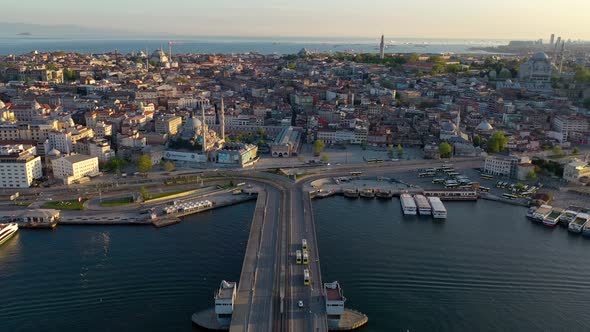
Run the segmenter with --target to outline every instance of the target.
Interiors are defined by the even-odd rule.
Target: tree
[[[554,146],[552,149],[553,154],[555,157],[559,157],[563,155],[563,149],[559,146]]]
[[[127,161],[123,159],[117,157],[112,159],[107,163],[106,167],[107,171],[119,173],[127,164]]]
[[[419,60],[419,55],[417,54],[411,54],[408,58],[408,62],[412,63],[420,61]]]
[[[322,153],[320,159],[321,161],[325,163],[329,162],[329,157],[326,153]]]
[[[63,72],[64,80],[69,81],[74,81],[76,80],[76,76],[75,72],[71,69],[64,69]]]
[[[150,156],[144,154],[139,157],[137,161],[137,167],[139,172],[142,173],[147,173],[152,170],[152,164]]]
[[[163,161],[161,164],[162,167],[165,172],[171,172],[175,170],[175,164],[173,162],[169,161]]]
[[[532,181],[537,179],[537,172],[536,174],[535,170],[532,170],[528,172],[526,178],[527,180]],[[535,166],[535,168],[536,170],[537,166]]]
[[[313,145],[313,152],[315,156],[319,156],[325,147],[325,143],[321,140],[316,140]]]
[[[497,153],[503,150],[505,146],[508,142],[509,141],[507,137],[500,131],[494,133],[488,141],[488,152],[493,153]]]
[[[395,157],[394,156],[394,149],[393,145],[390,144],[388,148],[388,156],[391,158]]]
[[[139,191],[139,193],[143,201],[145,201],[149,200],[150,196],[148,190],[144,187],[142,186]]]
[[[482,142],[482,138],[479,136],[474,136],[473,139],[473,145],[477,147],[481,146]]]
[[[403,146],[402,148],[401,144],[398,144],[397,148],[397,152],[398,158],[402,158],[401,157],[403,154]]]
[[[442,158],[447,158],[451,156],[452,151],[452,147],[449,143],[445,142],[441,142],[439,146],[439,153]]]
[[[574,147],[572,151],[572,154],[578,154],[580,151],[581,150],[577,147]]]

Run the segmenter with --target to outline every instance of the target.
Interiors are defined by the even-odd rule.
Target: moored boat
[[[374,198],[375,196],[375,190],[373,189],[364,189],[359,192],[360,196],[366,198]]]
[[[543,221],[551,212],[553,210],[552,206],[548,205],[541,205],[533,214],[533,220],[539,222],[543,222]]]
[[[562,214],[563,213],[563,209],[559,208],[553,208],[553,209],[543,220],[543,224],[550,227],[554,227],[558,224],[559,218]]]
[[[447,217],[447,211],[444,205],[440,199],[441,198],[435,197],[428,197],[428,200],[432,208],[432,214],[435,219],[446,219]]]
[[[414,200],[410,194],[405,193],[400,195],[400,200],[403,212],[406,215],[416,215],[417,213],[417,208],[415,203]]]
[[[421,215],[431,215],[432,213],[432,209],[430,204],[428,200],[425,196],[417,194],[418,195],[414,195],[414,199],[418,209],[418,213]]]
[[[358,190],[354,189],[345,189],[343,192],[344,196],[350,198],[357,198],[359,197],[359,193]]]
[[[590,215],[583,213],[578,213],[573,221],[569,223],[568,229],[570,232],[577,233],[581,233],[585,224],[587,223],[590,218]]]
[[[567,210],[560,216],[559,220],[559,224],[564,227],[568,227],[571,222],[576,218],[577,214],[577,212],[571,210]]]

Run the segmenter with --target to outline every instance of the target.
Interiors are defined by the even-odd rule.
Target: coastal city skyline
[[[313,332],[344,331],[590,331],[584,304],[590,296],[590,265],[584,263],[590,244],[590,32],[586,17],[590,1],[564,0],[558,6],[547,1],[505,0],[475,4],[467,0],[398,2],[337,0],[288,2],[246,1],[105,1],[89,4],[66,0],[36,3],[11,2],[2,6],[7,20],[0,22],[0,280],[4,305],[0,307],[0,331],[16,331],[232,331]]]
[[[528,0],[502,1],[477,3],[477,9],[472,2],[461,0],[449,1],[442,5],[435,1],[407,2],[373,1],[369,3],[354,1],[305,1],[295,7],[285,1],[275,2],[257,1],[239,2],[231,0],[196,2],[174,0],[165,2],[125,1],[106,0],[92,10],[92,20],[88,20],[86,8],[72,5],[70,0],[58,0],[38,3],[33,7],[23,2],[10,2],[3,5],[5,10],[12,14],[2,19],[6,22],[51,25],[69,24],[85,28],[108,30],[112,32],[188,36],[285,37],[330,37],[369,38],[382,33],[400,38],[511,39],[527,39],[556,32],[574,39],[590,40],[590,28],[585,21],[585,13],[590,12],[590,4],[583,0],[566,0],[558,4]]]

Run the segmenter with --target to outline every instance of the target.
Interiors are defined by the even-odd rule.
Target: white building
[[[342,290],[338,282],[336,281],[331,283],[324,283],[324,291],[326,303],[326,312],[328,323],[330,327],[337,327],[342,315],[344,314],[344,306],[346,299],[342,294]]]
[[[0,187],[5,188],[26,188],[30,187],[34,179],[38,179],[42,177],[42,168],[41,159],[39,156],[35,156],[36,147],[21,145],[6,145],[4,146],[0,146]]]
[[[72,134],[69,132],[59,132],[55,131],[48,134],[49,145],[51,149],[55,149],[63,153],[68,154],[73,151],[73,145]]]
[[[52,160],[53,173],[56,179],[61,179],[66,184],[74,183],[84,177],[98,175],[99,171],[98,158],[80,154],[76,154]]]
[[[558,115],[552,119],[552,128],[558,135],[557,139],[561,142],[567,141],[569,139],[570,133],[578,132],[579,133],[585,133],[589,131],[589,121],[585,118],[576,116]]]
[[[529,157],[521,157],[523,158],[508,155],[494,154],[486,157],[484,164],[484,172],[488,174],[506,176],[514,178],[517,176],[518,165],[522,163],[526,163],[530,162]]]
[[[216,313],[218,322],[222,325],[230,325],[233,312],[234,308],[234,302],[236,297],[237,289],[237,284],[234,282],[228,282],[224,280],[221,283],[220,287],[215,295],[215,313]]]
[[[590,177],[590,167],[587,162],[571,162],[564,167],[564,171],[563,178],[568,181],[578,183],[582,177]]]

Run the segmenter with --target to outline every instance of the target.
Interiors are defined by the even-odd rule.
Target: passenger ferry
[[[18,225],[15,223],[9,223],[5,224],[0,224],[0,245],[4,243],[10,239],[18,230]]]
[[[446,219],[447,217],[447,211],[444,205],[440,199],[441,198],[435,197],[428,197],[428,200],[432,208],[432,214],[435,219]]]
[[[546,216],[543,220],[543,224],[550,227],[554,227],[558,224],[559,220],[559,218],[562,214],[563,213],[563,209],[559,208],[554,208],[549,215]]]
[[[431,215],[432,213],[432,209],[426,197],[422,195],[415,195],[414,198],[416,204],[420,215]]]
[[[567,210],[560,216],[559,221],[559,223],[561,226],[568,227],[571,222],[576,218],[577,214],[577,212],[571,210]]]
[[[551,212],[553,208],[549,205],[541,205],[533,214],[533,220],[539,222],[543,222],[543,221]]]
[[[581,233],[585,224],[587,223],[590,218],[590,215],[583,213],[578,213],[575,218],[568,226],[568,230],[571,232],[577,233]]]
[[[405,193],[400,195],[400,199],[402,208],[405,215],[417,215],[417,208],[415,203],[414,200],[410,194]]]

